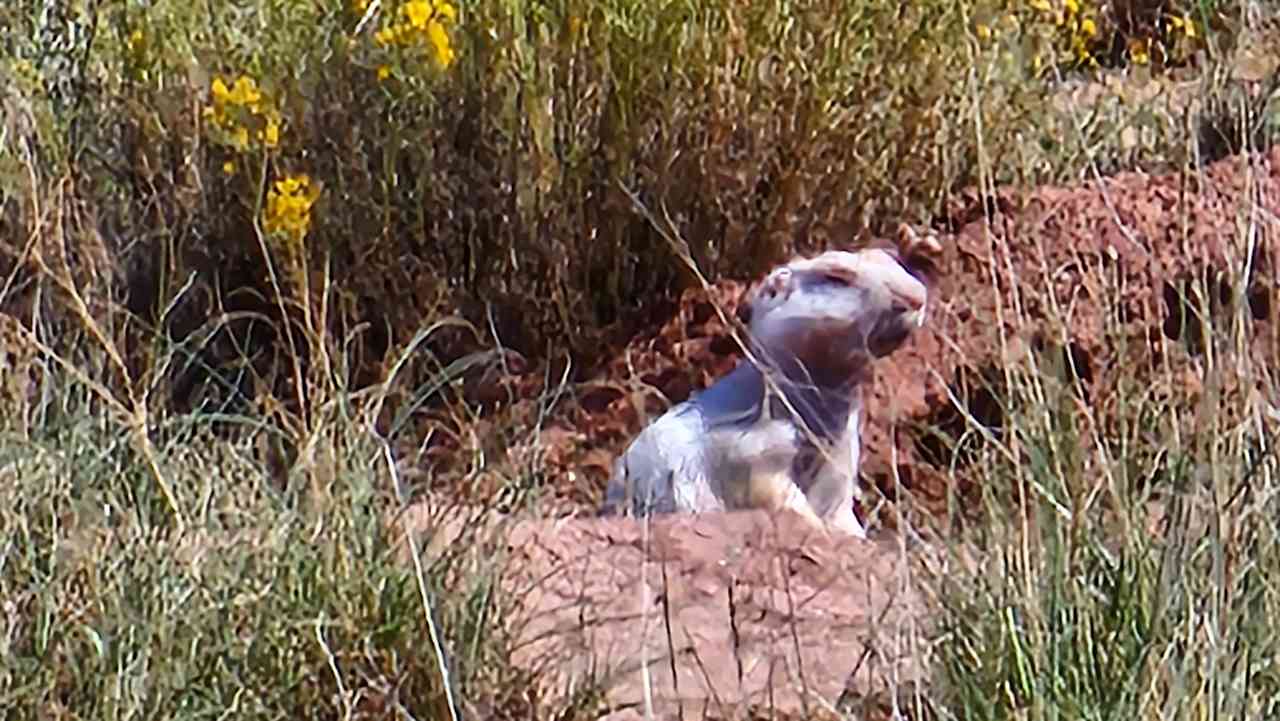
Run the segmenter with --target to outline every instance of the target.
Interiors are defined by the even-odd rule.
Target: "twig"
[[[683,705],[679,690],[679,683],[675,657],[676,653],[672,638],[670,608],[670,590],[667,573],[667,565],[665,555],[660,564],[662,575],[663,604],[664,624],[668,649],[670,671],[672,675],[673,691],[676,698],[678,717],[683,721]]]
[[[325,655],[327,663],[335,680],[338,695],[344,708],[344,718],[351,718],[353,709],[340,673],[336,659],[323,635],[322,626],[323,617],[317,617],[315,624],[316,639]]]
[[[693,639],[689,634],[687,629],[683,629],[690,644],[690,651],[693,656],[695,663],[702,674],[704,682],[713,700],[719,709],[721,717],[727,719],[728,715],[726,707],[715,687],[703,661],[698,653]],[[704,709],[703,718],[706,719],[705,704]]]
[[[644,558],[641,569],[641,581],[638,587],[642,628],[641,639],[641,678],[643,694],[644,714],[645,721],[652,721],[654,717],[652,686],[652,681],[649,669],[648,646],[648,628],[649,610],[645,592],[648,587],[647,576],[649,567],[651,516],[645,515],[642,525],[642,543]]]
[[[421,560],[417,543],[412,529],[406,528],[405,535],[409,544],[425,619],[441,679],[450,716],[450,721],[459,721],[459,713],[447,660],[440,634],[434,619],[432,607],[425,581],[425,575]],[[385,461],[398,499],[403,503],[399,478],[389,444],[385,439],[377,435],[371,428],[371,432],[381,445]]]
[[[727,593],[728,613],[731,635],[731,642],[736,668],[739,693],[741,693],[744,685],[744,671],[740,651],[740,637],[737,622],[736,606],[733,591],[737,579],[731,576],[726,587]]]
[[[357,24],[352,33],[353,36],[358,36],[366,25],[378,11],[382,0],[371,0],[365,12]]]
[[[811,717],[809,702],[809,689],[804,669],[801,645],[798,634],[795,601],[790,582],[790,567],[784,554],[780,549],[777,558],[780,562],[785,594],[788,602],[789,629],[794,652],[796,656],[797,674],[801,684],[801,693],[800,697],[803,714],[806,719]]]

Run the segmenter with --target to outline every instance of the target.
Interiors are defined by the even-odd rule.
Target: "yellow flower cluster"
[[[1192,39],[1199,37],[1194,20],[1189,16],[1180,16],[1174,15],[1169,18],[1169,24],[1173,32],[1180,33],[1187,38]]]
[[[130,34],[126,40],[126,47],[128,55],[135,60],[143,56],[147,49],[147,40],[141,29],[134,29]]]
[[[268,192],[267,203],[264,213],[264,227],[267,232],[273,234],[282,233],[295,243],[300,242],[309,230],[311,222],[311,209],[320,193],[320,188],[307,174],[287,176],[274,182]]]
[[[240,152],[258,146],[270,149],[278,146],[280,137],[280,114],[266,98],[253,78],[242,75],[229,87],[221,76],[215,76],[211,84],[211,104],[203,109],[204,118],[222,134],[221,140]]]
[[[979,41],[987,43],[1003,33],[1016,38],[1024,35],[1027,25],[1050,28],[1048,36],[1036,32],[1048,45],[1040,44],[1030,59],[1032,69],[1038,72],[1045,62],[1044,51],[1049,50],[1053,53],[1064,52],[1067,56],[1059,58],[1081,65],[1097,65],[1092,49],[1097,43],[1099,32],[1095,0],[1015,0],[1006,6],[1005,14],[996,22],[975,24],[974,32]]]
[[[1095,19],[1096,9],[1092,7],[1082,7],[1080,0],[1063,0],[1059,7],[1046,0],[1031,0],[1031,6],[1049,18],[1058,29],[1068,38],[1071,54],[1076,62],[1082,64],[1097,65],[1090,48],[1098,34],[1097,23]]]
[[[1014,38],[1023,34],[1028,25],[1049,29],[1047,34],[1034,33],[1040,36],[1030,59],[1031,68],[1037,72],[1052,58],[1082,66],[1098,67],[1099,61],[1096,53],[1100,47],[1111,44],[1109,38],[1103,38],[1099,23],[1099,0],[1005,0],[1000,21],[980,21],[974,24],[974,35],[983,44],[990,43],[1008,30]],[[1184,58],[1199,45],[1200,32],[1194,20],[1188,14],[1165,14],[1158,20],[1155,37],[1134,35],[1125,39],[1129,63],[1136,65],[1150,64],[1154,55],[1175,60]],[[1111,27],[1106,33],[1116,32]]]
[[[377,43],[384,46],[417,47],[430,49],[441,66],[447,68],[455,61],[455,53],[445,26],[456,21],[457,8],[446,0],[409,0],[402,5],[396,22],[378,32],[375,36]]]

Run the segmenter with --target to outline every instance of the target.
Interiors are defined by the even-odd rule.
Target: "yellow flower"
[[[145,49],[145,39],[141,29],[136,29],[130,33],[126,41],[127,49],[131,54],[138,55],[142,53]]]
[[[402,11],[408,21],[411,27],[421,30],[426,28],[428,21],[433,17],[433,9],[429,2],[425,0],[412,0],[403,6]]]
[[[395,43],[396,37],[396,32],[394,28],[389,27],[379,30],[375,35],[375,41],[380,45],[390,45]]]
[[[253,78],[241,74],[229,88],[223,77],[215,76],[211,83],[212,104],[202,109],[202,117],[219,131],[216,141],[244,152],[252,147],[251,140],[262,147],[270,149],[278,146],[281,138],[280,113],[264,95]]]
[[[1140,65],[1145,65],[1151,62],[1146,40],[1132,40],[1129,45],[1129,52],[1131,61],[1135,64]]]
[[[1083,37],[1077,36],[1072,39],[1072,45],[1077,62],[1093,65],[1094,60]]]
[[[1080,30],[1081,34],[1087,37],[1094,37],[1097,33],[1097,28],[1093,19],[1089,18],[1085,18],[1081,23]]]
[[[1049,12],[1052,10],[1048,0],[1029,0],[1028,4],[1034,9],[1044,12]]]
[[[1181,30],[1186,37],[1191,38],[1195,38],[1197,34],[1194,21],[1189,16],[1183,17],[1174,15],[1170,17],[1170,23],[1173,28]]]
[[[437,61],[444,67],[451,65],[456,56],[444,24],[456,20],[457,8],[446,0],[408,0],[401,8],[399,21],[375,32],[375,40],[378,45],[428,48],[433,51]],[[378,75],[380,80],[388,78],[391,70],[379,68]]]
[[[443,26],[438,21],[433,21],[428,24],[427,30],[428,36],[436,52],[437,59],[441,65],[447,68],[453,62],[455,54],[450,44],[449,38]]]
[[[389,78],[391,74],[391,70],[390,66],[384,64],[377,67],[377,79],[380,81],[384,81]]]
[[[279,126],[276,120],[268,120],[265,127],[260,133],[260,138],[266,148],[276,148],[279,142]]]
[[[274,191],[279,195],[286,196],[290,196],[296,193],[309,179],[305,176],[290,176],[274,182]]]
[[[297,242],[308,232],[311,220],[310,211],[319,194],[319,187],[312,182],[308,175],[288,176],[274,182],[268,193],[267,205],[264,211],[264,228],[270,233],[284,232]]]
[[[226,103],[230,93],[229,89],[221,77],[216,75],[211,85],[211,93],[216,104],[220,105]]]
[[[228,100],[233,104],[252,108],[256,109],[261,100],[261,94],[257,88],[254,80],[247,76],[242,75],[235,83]]]
[[[988,25],[979,23],[975,29],[978,38],[984,41],[990,40],[992,34],[992,30]]]
[[[1065,0],[1065,7],[1068,15],[1074,15],[1078,14],[1080,8],[1079,5],[1078,0]]]
[[[236,171],[236,166],[234,162],[230,160],[223,162],[222,170],[227,176],[233,175]]]

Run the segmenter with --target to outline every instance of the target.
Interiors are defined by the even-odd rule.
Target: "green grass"
[[[465,1],[445,26],[455,58],[451,65],[373,40],[404,3],[384,2],[378,15],[341,1],[48,3],[22,0],[0,10],[0,168],[0,709],[10,718],[447,718],[448,688],[465,710],[493,717],[591,717],[591,688],[573,703],[537,697],[532,679],[512,665],[500,525],[418,565],[406,563],[391,518],[413,500],[427,499],[447,517],[522,506],[547,469],[503,462],[504,450],[535,437],[537,424],[514,414],[483,428],[456,383],[495,346],[580,367],[599,360],[610,324],[628,322],[693,281],[678,259],[684,249],[708,277],[750,277],[791,252],[868,239],[903,220],[932,220],[963,189],[1062,181],[1134,167],[1196,171],[1203,160],[1273,141],[1280,127],[1274,72],[1258,54],[1276,40],[1275,14],[1260,3],[1191,2],[1177,9],[1198,20],[1199,38],[1168,44],[1169,62],[1200,53],[1188,70],[1136,65],[1100,52],[1118,29],[1099,20],[1099,74],[1071,66],[1079,33],[1022,2],[919,2]],[[1276,466],[1267,408],[1237,393],[1152,400],[1149,379],[1133,377],[1120,438],[1058,407],[1060,389],[1028,360],[1010,373],[1007,447],[988,444],[987,501],[974,524],[938,550],[948,572],[927,580],[939,612],[929,640],[929,705],[941,719],[1265,718],[1277,712]],[[298,236],[270,232],[277,181],[306,173],[320,189]],[[264,99],[214,128],[213,79],[253,78]],[[1204,379],[1230,374],[1265,392],[1277,389],[1273,369],[1232,355],[1234,325]],[[674,251],[630,198],[672,221],[690,247]],[[423,428],[453,444],[453,466],[432,467]],[[254,139],[276,122],[279,143],[235,146],[237,127]],[[985,40],[976,31],[1013,11],[1017,22]],[[1168,529],[1151,534],[1150,500],[1168,513]],[[1122,77],[1085,101],[1072,88]],[[1235,79],[1258,70],[1262,93]]]
[[[1126,379],[1114,410],[1079,410],[1073,389],[1053,382],[1027,358],[1010,370],[1008,436],[985,452],[992,456],[983,491],[987,504],[970,531],[951,538],[949,549],[940,552],[931,583],[942,616],[933,663],[948,719],[1123,719],[1272,718],[1280,707],[1280,634],[1269,621],[1280,609],[1280,514],[1275,422],[1270,405],[1241,393],[1236,378],[1270,396],[1278,381],[1271,366],[1232,353],[1245,320],[1231,317],[1214,330],[1217,357],[1197,366],[1206,389],[1200,397],[1170,374],[1153,379]],[[1016,453],[1023,461],[1015,466],[995,459],[1003,453]]]
[[[160,463],[189,515],[187,531],[176,533],[145,464],[129,447],[128,437],[97,417],[89,404],[72,392],[28,440],[6,435],[2,453],[0,592],[4,608],[0,703],[10,718],[385,718],[390,717],[439,718],[446,706],[438,660],[430,650],[427,611],[449,632],[456,692],[503,707],[527,684],[501,657],[503,600],[492,591],[501,566],[482,544],[417,569],[396,552],[402,540],[388,524],[389,481],[375,445],[340,437],[317,473],[295,473],[283,490],[255,459],[251,444],[218,438],[194,418],[157,448]]]

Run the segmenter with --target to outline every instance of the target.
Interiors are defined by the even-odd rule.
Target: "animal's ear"
[[[786,296],[789,292],[793,273],[791,269],[786,267],[781,267],[775,269],[765,276],[755,288],[750,291],[739,305],[736,314],[739,320],[749,325],[758,303],[764,303],[766,307],[770,307],[773,301],[781,295]]]
[[[762,282],[760,287],[757,291],[756,296],[760,298],[772,299],[779,295],[784,293],[791,281],[792,269],[785,267],[780,267],[769,273]]]
[[[905,222],[898,226],[898,260],[909,272],[927,285],[934,285],[941,273],[940,264],[942,253],[942,245],[936,234],[930,232],[920,233]]]

